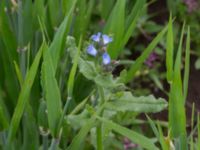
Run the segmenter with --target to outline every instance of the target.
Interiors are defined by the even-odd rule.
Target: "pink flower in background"
[[[152,68],[154,66],[154,62],[158,59],[158,54],[157,54],[154,52],[152,52],[149,56],[147,60],[146,59],[145,64],[150,68]]]
[[[133,148],[135,148],[139,145],[132,143],[126,136],[123,140],[124,146],[124,150],[129,150]]]
[[[199,6],[197,0],[183,0],[186,5],[187,5],[188,11],[190,13],[196,10],[197,10],[198,6]]]

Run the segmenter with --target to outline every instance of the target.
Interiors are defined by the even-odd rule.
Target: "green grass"
[[[147,44],[137,42],[132,44],[140,33],[138,27],[141,22],[150,16],[145,11],[148,5],[146,0],[102,0],[98,1],[90,0],[48,0],[20,0],[16,1],[2,0],[0,4],[0,132],[0,149],[14,150],[19,149],[25,150],[48,149],[52,150],[61,149],[73,150],[80,149],[120,149],[124,146],[123,139],[126,137],[141,149],[155,150],[160,149],[168,150],[174,146],[177,149],[186,150],[190,147],[197,150],[200,146],[200,131],[199,114],[197,118],[197,125],[192,124],[191,134],[186,133],[186,113],[185,106],[187,97],[190,63],[190,27],[186,28],[184,23],[179,38],[175,37],[176,28],[171,14],[168,22]],[[168,104],[165,99],[152,96],[153,92],[148,95],[142,92],[141,96],[136,96],[135,92],[131,85],[137,84],[136,80],[141,80],[135,75],[146,67],[144,63],[152,52],[161,46],[165,48],[161,50],[160,61],[164,57],[166,69],[165,76],[170,87],[169,91],[163,91],[168,94]],[[113,60],[118,60],[124,69],[119,76],[111,73],[117,63],[107,66],[101,64],[102,59],[101,52],[95,58],[86,54],[86,50],[91,41],[90,37],[98,31],[112,36],[113,42],[108,45],[108,52]],[[164,120],[168,126],[163,126],[161,120],[156,121],[147,116],[148,131],[142,130],[141,124],[145,125],[146,119],[137,125],[137,116],[142,113],[156,113],[168,108],[168,120]],[[131,49],[141,49],[140,54],[135,60],[131,60],[127,53],[135,54]],[[163,79],[159,78],[157,73],[152,75],[160,87]],[[196,119],[193,107],[192,123]],[[97,49],[106,49],[93,43]],[[196,130],[198,134],[196,138],[193,134]],[[174,2],[169,1],[169,6]],[[121,57],[125,60],[120,61]]]

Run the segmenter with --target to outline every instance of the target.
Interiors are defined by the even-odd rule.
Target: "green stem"
[[[98,86],[98,90],[100,99],[101,100],[100,105],[104,103],[105,101],[104,91],[102,87]]]
[[[96,143],[97,141],[97,150],[103,150],[103,144],[102,129],[102,123],[100,123],[96,128],[96,133],[97,137],[96,141],[97,139]],[[104,90],[103,87],[98,86],[98,90],[100,99],[100,106],[104,104],[105,100]],[[103,108],[100,113],[100,116],[104,115],[103,114]]]
[[[0,133],[3,146],[4,145],[6,144],[6,136],[4,131],[3,131],[1,132]]]
[[[51,143],[51,145],[49,149],[50,150],[57,150],[58,144],[59,144],[59,140],[54,138]]]
[[[103,150],[103,146],[102,135],[102,124],[101,124],[97,127],[96,127],[97,141],[97,150]]]
[[[72,98],[70,97],[68,97],[66,102],[64,108],[62,115],[59,121],[58,128],[59,131],[61,131],[61,127],[64,119],[64,117],[68,109],[68,107],[70,103]],[[57,139],[52,139],[51,146],[50,150],[57,150],[54,148],[58,148],[56,147],[58,146],[60,141],[58,137]]]
[[[48,150],[48,135],[44,135],[42,136],[43,138],[43,150]]]
[[[64,119],[64,117],[68,109],[70,102],[71,104],[72,97],[70,96],[69,95],[65,104],[63,112],[58,125],[58,127],[59,131],[61,127]]]

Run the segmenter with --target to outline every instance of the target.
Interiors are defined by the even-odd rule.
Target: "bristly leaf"
[[[107,101],[105,105],[106,109],[114,110],[117,111],[128,112],[128,111],[140,113],[143,112],[149,113],[147,112],[158,112],[166,108],[167,106],[167,102],[163,99],[162,98],[156,99],[153,95],[147,96],[134,97],[131,93],[132,92],[119,92],[112,96],[111,100]]]

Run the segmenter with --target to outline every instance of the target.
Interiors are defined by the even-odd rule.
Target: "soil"
[[[188,89],[188,94],[186,102],[186,113],[188,125],[189,126],[191,118],[192,106],[194,102],[195,108],[195,114],[200,113],[200,70],[196,70],[194,66],[195,62],[197,58],[196,56],[191,55],[190,68],[189,84]],[[168,21],[169,15],[167,8],[166,0],[159,0],[161,1],[157,1],[150,5],[149,6],[148,10],[149,14],[153,14],[156,12],[157,16],[156,14],[152,19],[154,21],[159,24],[164,24]],[[156,114],[152,114],[151,117],[161,120],[168,120],[168,114],[167,110],[165,110],[161,112]],[[167,97],[164,93],[160,92],[159,93],[155,93],[153,94],[157,96],[155,97],[162,97],[166,99],[167,99]],[[166,82],[164,86],[165,87],[168,89],[167,82]]]

